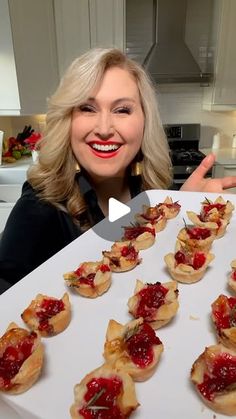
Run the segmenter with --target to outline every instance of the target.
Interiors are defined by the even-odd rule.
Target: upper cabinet
[[[125,37],[124,30],[124,6],[125,0],[54,0],[55,18],[55,22],[58,53],[59,73],[61,77],[65,70],[72,61],[90,48],[97,47],[116,47],[123,50]]]
[[[216,5],[215,14],[215,31],[214,31],[216,38],[215,43],[216,47],[215,56],[215,62],[214,81],[212,86],[205,88],[204,101],[203,108],[207,110],[236,110],[236,54],[235,33],[236,11],[236,0],[215,0]]]
[[[0,67],[0,109],[2,109],[2,115],[9,114],[9,110],[13,114],[19,114],[20,105],[15,63],[14,57],[12,37],[10,22],[8,3],[8,0],[0,0]]]
[[[62,75],[72,60],[91,48],[95,46],[124,48],[124,0],[4,0],[0,0],[0,101],[0,115],[29,114],[46,113],[47,99],[56,88]]]
[[[53,0],[42,0],[38,1],[26,0],[9,0],[9,6],[12,35],[19,93],[21,114],[45,113],[46,109],[47,98],[54,90],[59,82],[57,59],[57,50],[54,20],[54,7]]]

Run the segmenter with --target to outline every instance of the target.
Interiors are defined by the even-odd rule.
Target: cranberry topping
[[[111,271],[110,270],[110,269],[109,265],[105,264],[103,264],[99,266],[99,270],[103,273]]]
[[[87,391],[84,397],[85,405],[79,410],[79,414],[86,419],[115,419],[125,419],[125,415],[122,413],[116,403],[118,398],[123,391],[123,387],[122,382],[119,378],[114,376],[110,378],[93,378],[87,385]]]
[[[234,327],[236,327],[236,298],[234,297],[228,297],[224,295],[220,295],[217,299],[212,305],[212,313],[214,317],[214,321],[218,330],[223,329]]]
[[[196,270],[202,267],[204,264],[206,260],[206,257],[204,253],[202,252],[197,252],[192,255],[187,255],[183,252],[181,251],[179,251],[175,253],[174,257],[177,265],[181,263],[186,264],[193,267]]]
[[[207,228],[195,227],[192,228],[186,228],[187,233],[190,238],[193,239],[199,240],[203,240],[211,236],[211,230]]]
[[[236,357],[231,355],[227,353],[222,353],[215,359],[213,363],[210,367],[211,368],[210,373],[211,377],[207,374],[204,374],[204,381],[198,385],[198,389],[205,398],[211,401],[215,398],[215,393],[226,391],[228,387],[236,384]]]
[[[3,354],[0,358],[0,387],[11,388],[11,381],[19,371],[22,365],[25,361],[31,354],[34,341],[37,336],[35,332],[31,332],[28,336],[23,339],[15,346],[8,346],[5,350]]]
[[[133,227],[125,227],[125,229],[124,238],[127,240],[131,240],[136,238],[140,235],[145,232],[149,232],[150,233],[154,236],[155,236],[155,229],[153,228],[148,227],[144,226],[135,226]]]
[[[82,266],[78,268],[76,268],[78,269],[73,272],[79,277],[83,276],[84,274],[84,267]]]
[[[38,329],[42,331],[47,329],[48,333],[52,331],[52,327],[50,326],[48,322],[50,318],[51,318],[65,309],[65,306],[63,301],[62,300],[52,299],[43,299],[40,305],[39,309],[36,310],[36,314],[39,320],[39,325]]]
[[[232,275],[231,273],[231,278],[236,281],[236,270],[233,270]]]
[[[138,253],[134,247],[135,246],[130,245],[128,246],[124,246],[121,250],[121,255],[127,259],[133,261],[137,259]]]
[[[146,284],[145,288],[144,288],[138,292],[139,300],[137,308],[136,316],[136,318],[141,317],[142,317],[147,320],[152,320],[153,315],[160,306],[164,304],[165,300],[165,296],[168,292],[168,289],[163,286],[160,282],[158,282],[154,284]]]
[[[92,287],[93,288],[95,288],[94,281],[95,275],[97,274],[93,273],[88,274],[86,277],[83,277],[79,278],[79,283],[82,284],[86,284]]]
[[[213,203],[211,204],[203,204],[202,210],[205,214],[209,213],[212,209],[216,208],[217,210],[220,214],[222,216],[224,215],[225,207],[226,209],[226,204],[217,203]]]
[[[200,252],[196,252],[194,255],[192,265],[195,270],[197,270],[201,268],[204,264],[206,260],[206,257],[204,253]]]
[[[144,368],[151,364],[154,358],[153,345],[157,345],[161,344],[161,342],[155,333],[151,326],[146,323],[140,325],[137,332],[132,335],[126,342],[127,350],[132,361],[141,368]]]

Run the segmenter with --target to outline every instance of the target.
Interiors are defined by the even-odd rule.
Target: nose
[[[108,139],[114,135],[114,128],[113,124],[112,115],[108,112],[100,112],[97,117],[96,121],[96,125],[94,129],[94,132],[97,137],[104,139]]]

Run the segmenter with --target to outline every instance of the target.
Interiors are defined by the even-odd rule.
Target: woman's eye
[[[131,109],[129,107],[123,106],[125,107],[120,107],[115,110],[115,113],[121,114],[125,113],[123,114],[131,114]]]
[[[93,112],[96,110],[90,105],[81,105],[79,108],[80,111],[83,112]]]

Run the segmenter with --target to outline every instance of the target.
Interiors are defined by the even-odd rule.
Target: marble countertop
[[[236,148],[220,148],[218,149],[204,148],[199,149],[205,154],[208,155],[208,154],[213,152],[216,156],[216,163],[224,165],[235,165],[236,167]]]

